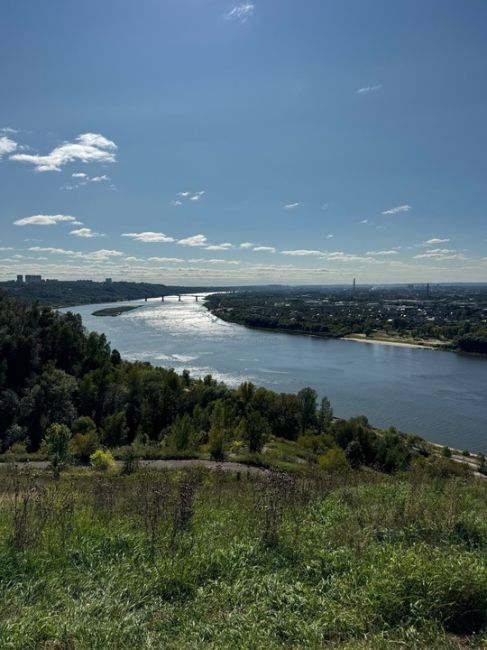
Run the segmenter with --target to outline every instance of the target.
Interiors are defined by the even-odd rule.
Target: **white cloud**
[[[207,245],[207,237],[201,234],[198,234],[193,236],[181,239],[176,242],[179,244],[185,246],[198,247]]]
[[[71,216],[63,215],[35,215],[33,216],[24,218],[14,221],[14,225],[20,226],[29,225],[55,225],[61,222],[70,222],[77,223],[75,218]]]
[[[298,257],[323,257],[324,255],[323,251],[316,250],[300,249],[295,250],[291,250],[282,251],[280,252],[284,255]]]
[[[101,250],[94,251],[89,253],[79,253],[79,257],[80,256],[89,260],[97,261],[101,261],[115,257],[119,257],[124,255],[124,253],[116,250],[99,249]],[[78,252],[76,255],[78,256]]]
[[[329,234],[325,237],[328,239],[330,239],[334,237],[334,236],[333,234]]]
[[[291,203],[284,205],[284,209],[292,209],[299,206],[301,204],[298,202],[293,202],[295,203]]]
[[[248,242],[244,242],[240,244],[240,248],[243,249],[250,249],[254,247],[255,245],[254,243]]]
[[[75,178],[79,178],[83,179],[84,178],[88,178],[88,176],[86,173],[80,172],[74,172],[76,173],[72,173],[72,177]]]
[[[148,260],[152,262],[169,262],[173,263],[175,262],[180,263],[184,262],[184,260],[180,258],[170,257],[149,257]]]
[[[13,140],[6,136],[0,136],[0,161],[3,155],[7,155],[13,153],[17,148],[17,143]]]
[[[206,260],[211,264],[222,264],[235,265],[239,265],[242,263],[239,261],[231,260],[217,259],[213,258],[213,259]]]
[[[106,236],[102,233],[100,233],[93,231],[89,228],[84,227],[86,228],[82,228],[70,231],[69,235],[73,235],[78,237],[87,238],[93,238]]]
[[[362,87],[356,90],[356,94],[366,94],[380,90],[382,88],[382,84],[378,84],[370,86]]]
[[[217,245],[213,245],[205,246],[206,250],[215,251],[220,251],[232,249],[234,248],[234,245],[228,242]]]
[[[30,163],[34,165],[35,170],[39,172],[54,171],[61,171],[62,167],[67,164],[76,161],[80,161],[84,163],[91,163],[95,162],[112,163],[116,162],[116,153],[117,147],[115,143],[109,140],[100,134],[92,133],[86,133],[78,135],[74,142],[66,142],[55,148],[48,155],[28,154],[15,154],[10,156],[11,160]]]
[[[394,249],[390,249],[392,250],[371,251],[367,251],[366,255],[371,256],[386,256],[397,255],[398,251]]]
[[[0,251],[3,251],[14,250],[13,247],[6,247],[2,246],[1,248],[0,246]]]
[[[276,253],[276,249],[275,247],[267,246],[257,246],[253,248],[253,251],[258,252],[265,252]]]
[[[451,242],[449,238],[433,238],[422,242],[421,246],[427,246],[445,243]]]
[[[124,237],[128,237],[133,239],[139,241],[146,243],[170,243],[175,241],[173,237],[168,236],[163,233],[159,232],[149,232],[133,233],[124,233],[120,236]]]
[[[367,219],[364,219],[359,222],[361,224],[367,224],[369,223]]]
[[[430,259],[438,261],[447,260],[463,260],[467,259],[463,254],[456,251],[452,249],[443,249],[438,248],[434,249],[430,249],[425,251],[425,253],[419,254],[414,256],[414,259]]]
[[[89,179],[91,183],[92,182],[97,183],[112,180],[106,175],[102,175],[100,176],[96,176]]]
[[[407,204],[405,204],[383,211],[382,214],[385,215],[393,215],[404,212],[409,212],[412,208],[413,207]]]
[[[249,18],[253,15],[255,7],[254,3],[244,3],[233,6],[224,16],[225,20],[236,20],[242,23],[247,22]]]
[[[34,246],[29,248],[29,251],[36,252],[46,252],[53,255],[62,255],[90,261],[104,261],[113,258],[122,256],[125,254],[116,250],[102,249],[90,252],[85,252],[62,249],[63,248],[45,247]]]
[[[178,191],[177,196],[181,198],[170,201],[170,205],[179,206],[184,203],[179,199],[188,200],[194,202],[199,201],[206,193],[205,189],[200,191],[194,192],[185,191],[179,192]]]

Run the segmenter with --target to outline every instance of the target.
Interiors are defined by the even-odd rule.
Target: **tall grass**
[[[367,470],[343,475],[323,474],[289,476],[284,474],[238,475],[194,469],[182,472],[138,471],[130,475],[105,477],[77,470],[54,482],[48,475],[3,468],[0,477],[0,648],[69,650],[73,649],[234,648],[443,648],[484,647],[487,642],[487,486],[480,480],[435,478],[419,472],[388,478]]]

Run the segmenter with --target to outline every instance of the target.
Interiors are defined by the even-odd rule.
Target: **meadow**
[[[55,481],[50,472],[4,465],[0,471],[0,648],[21,650],[138,649],[369,648],[484,648],[487,644],[487,482],[467,476],[447,476],[419,464],[407,472],[387,475],[367,469],[334,471],[306,470],[291,474],[269,470],[232,472],[194,468],[182,471],[156,471],[132,467],[130,474],[96,472],[87,468],[69,468]]]

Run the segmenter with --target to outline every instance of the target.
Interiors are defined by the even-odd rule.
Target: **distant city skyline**
[[[332,284],[418,283],[487,281],[487,131],[485,117],[487,113],[487,3],[480,1],[420,0],[336,0],[228,2],[217,0],[141,0],[137,3],[89,0],[77,7],[57,0],[47,3],[24,0],[2,8],[4,27],[0,48],[3,96],[0,106],[0,280],[14,280],[19,273],[60,279],[131,280],[183,285]]]

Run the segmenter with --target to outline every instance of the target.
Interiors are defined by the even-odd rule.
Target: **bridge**
[[[196,302],[198,302],[200,298],[204,298],[204,295],[194,294],[173,294],[169,295],[161,296],[161,301],[165,303],[165,299],[170,298],[177,298],[179,302],[183,302],[183,297],[185,297],[194,298]],[[149,298],[145,297],[145,302],[147,302]]]

